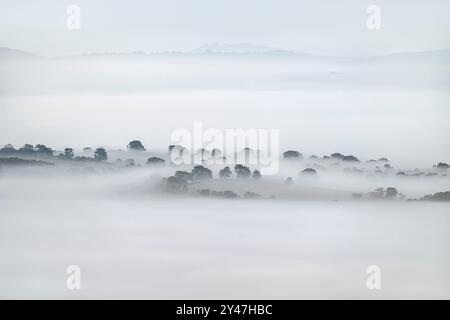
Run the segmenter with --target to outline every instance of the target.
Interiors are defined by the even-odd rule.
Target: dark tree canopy
[[[447,192],[439,192],[432,195],[427,195],[421,198],[420,200],[431,201],[450,201],[450,191],[445,191]]]
[[[65,148],[64,150],[64,154],[65,158],[69,159],[73,159],[74,157],[74,152],[72,148]]]
[[[235,168],[234,168],[238,178],[247,178],[251,176],[251,172],[249,168],[240,164],[235,165]]]
[[[35,148],[37,154],[41,156],[52,157],[53,155],[53,150],[51,148],[44,146],[46,145],[41,144],[37,144]]]
[[[339,153],[334,153],[330,155],[332,156],[331,157],[336,159],[340,159],[342,160],[345,156],[343,154]]]
[[[165,160],[161,158],[157,157],[151,157],[147,160],[147,164],[156,165],[163,165],[165,162]]]
[[[198,165],[199,166],[194,166],[194,167],[191,172],[192,172],[193,178],[195,180],[212,179],[212,171],[204,166]]]
[[[30,144],[26,144],[21,148],[19,149],[19,153],[26,155],[30,155],[35,153],[34,146]]]
[[[230,177],[232,173],[230,169],[230,167],[226,166],[226,167],[220,170],[219,172],[219,176],[222,178],[228,178]]]
[[[292,150],[289,150],[283,153],[283,158],[287,159],[290,158],[302,158],[302,154],[300,152]]]
[[[256,170],[254,170],[253,174],[253,178],[257,180],[261,178],[261,174],[260,171]]]
[[[352,155],[344,155],[340,153],[335,153],[331,154],[331,156],[332,158],[337,159],[344,161],[353,162],[359,162],[359,159]]]
[[[445,170],[449,168],[450,168],[450,167],[447,163],[439,162],[435,167],[439,169],[441,169]]]
[[[98,161],[103,161],[107,160],[107,154],[106,150],[102,147],[98,148],[97,148],[94,153],[94,159]]]
[[[311,168],[308,168],[304,169],[304,170],[300,172],[300,174],[305,175],[316,175],[317,173],[315,169]]]
[[[191,172],[183,171],[176,171],[175,173],[175,177],[183,179],[187,181],[191,181],[193,178],[193,174]]]
[[[10,144],[5,145],[3,148],[0,149],[0,154],[5,155],[12,155],[16,153],[16,149]]]
[[[398,193],[397,189],[393,187],[387,187],[385,195],[386,198],[393,198],[397,197]]]
[[[359,162],[359,159],[354,156],[350,155],[346,156],[345,155],[342,159],[343,161],[354,162]]]
[[[165,183],[165,189],[170,192],[175,193],[183,193],[187,191],[187,181],[184,179],[180,177],[175,176],[171,176],[166,179],[162,179]]]
[[[145,151],[145,149],[141,141],[137,140],[133,140],[132,142],[131,140],[127,146],[127,149],[133,151]]]

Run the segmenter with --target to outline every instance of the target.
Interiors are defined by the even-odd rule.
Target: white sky
[[[421,1],[417,0],[320,0],[147,0],[143,1],[133,0],[124,1],[114,0],[44,0],[36,1],[14,0],[0,0],[0,46],[13,48],[49,56],[93,52],[116,51],[153,51],[176,50],[186,51],[210,42],[239,43],[251,43],[304,52],[329,55],[358,56],[383,54],[395,52],[450,49],[450,23],[448,16],[450,9],[450,0]],[[81,7],[81,31],[69,31],[66,26],[67,6],[73,4]],[[381,9],[381,30],[369,31],[366,26],[367,6],[377,4]]]

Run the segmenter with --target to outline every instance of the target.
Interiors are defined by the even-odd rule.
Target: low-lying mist
[[[396,298],[450,298],[450,241],[449,225],[450,169],[448,89],[449,53],[441,52],[354,59],[282,54],[204,55],[169,54],[153,55],[105,55],[61,58],[21,57],[5,58],[0,51],[0,145],[0,184],[0,298],[71,298],[205,299]],[[279,171],[274,175],[260,175],[259,165],[246,163],[218,164],[211,162],[177,165],[172,162],[168,147],[172,131],[181,128],[191,130],[194,121],[202,121],[206,129],[255,128],[280,129]],[[74,264],[82,269],[82,290],[68,290],[66,268]],[[382,269],[382,290],[367,290],[367,269],[372,264]],[[128,141],[140,138],[147,150],[126,150]]]

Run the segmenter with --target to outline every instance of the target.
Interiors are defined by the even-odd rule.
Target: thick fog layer
[[[161,194],[157,190],[157,180],[149,169],[134,169],[120,173],[51,174],[47,169],[5,173],[0,177],[0,253],[0,297],[5,298],[197,298],[205,299],[236,298],[448,298],[450,283],[448,272],[450,258],[448,226],[448,203],[372,201],[321,201],[217,199],[182,197]],[[366,290],[366,266],[378,264],[383,269],[383,289],[377,292]],[[65,286],[67,266],[75,264],[82,267],[82,290],[69,292]]]
[[[211,54],[109,55],[43,58],[3,49],[0,64],[0,145],[0,180],[0,298],[175,298],[179,299],[416,298],[450,298],[449,209],[450,189],[449,108],[449,52],[437,52],[356,59],[319,57],[280,52],[257,54]],[[180,128],[192,130],[195,121],[200,121],[206,129],[280,129],[277,174],[261,176],[259,164],[235,163],[231,165],[217,164],[211,150],[201,150],[209,155],[199,164],[175,164],[173,150],[172,132]],[[82,269],[82,290],[68,291],[66,268],[74,264]],[[382,290],[367,290],[367,269],[372,264],[382,268]]]

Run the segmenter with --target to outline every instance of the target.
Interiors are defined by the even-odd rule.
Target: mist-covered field
[[[249,200],[245,199],[225,200],[145,194],[137,191],[128,192],[146,181],[131,174],[94,177],[17,176],[0,178],[0,231],[1,236],[0,285],[2,298],[176,298],[184,299],[257,298],[448,298],[450,282],[448,273],[450,259],[448,226],[450,222],[448,203],[391,201],[342,201]],[[75,264],[82,268],[82,290],[69,292],[65,286],[67,266]],[[382,291],[369,291],[366,287],[366,267],[375,264],[383,270]]]
[[[355,163],[363,172],[345,171],[346,164],[337,160],[319,160],[323,166],[314,177],[296,173],[312,160],[282,160],[280,174],[259,178],[219,178],[215,170],[212,179],[191,182],[185,192],[174,192],[165,186],[163,178],[184,167],[154,166],[142,162],[149,152],[112,151],[109,156],[136,158],[135,165],[130,167],[112,160],[106,162],[80,163],[75,160],[54,160],[55,166],[0,166],[0,253],[0,295],[5,298],[74,298],[235,299],[366,298],[448,298],[450,285],[448,271],[450,259],[448,226],[450,222],[448,201],[407,201],[447,189],[450,181],[445,169],[430,168],[422,171],[437,175],[415,175],[414,171],[400,176],[385,169],[383,173],[375,173],[376,163]],[[382,291],[369,291],[366,286],[366,268],[370,265],[379,265],[383,272]],[[82,290],[70,291],[65,287],[67,265],[79,265],[82,269]],[[405,199],[396,194],[392,199],[371,191],[380,186],[395,188],[405,193]],[[216,191],[232,189],[238,198],[226,198],[198,193],[206,188]],[[261,195],[255,198],[243,196],[246,191]],[[292,175],[292,184],[285,184],[284,177]]]
[[[0,151],[0,298],[276,299],[327,298],[450,298],[450,203],[449,92],[449,53],[445,51],[366,58],[335,58],[276,52],[261,54],[169,54],[93,55],[57,58],[44,58],[2,49],[0,56],[0,145],[12,144]],[[200,121],[208,128],[280,129],[280,169],[275,176],[255,176],[258,165],[248,165],[249,177],[241,177],[232,165],[230,178],[219,176],[224,165],[205,164],[199,173],[212,176],[205,179],[197,177],[192,165],[173,165],[168,151],[172,131],[182,128],[191,130],[194,121]],[[82,290],[66,289],[66,267],[77,264],[82,269]],[[382,290],[368,290],[366,285],[368,265],[378,265],[382,271]],[[137,138],[145,145],[146,151],[127,151],[127,143]],[[301,157],[289,159],[282,154],[288,150],[302,152]],[[108,159],[96,158],[94,152],[103,146]],[[165,161],[156,165],[147,162],[153,156]]]

